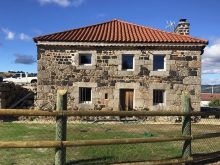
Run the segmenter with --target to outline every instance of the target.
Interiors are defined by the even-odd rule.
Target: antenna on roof
[[[174,32],[175,26],[175,21],[166,21],[166,27],[165,28],[170,30],[170,31]]]

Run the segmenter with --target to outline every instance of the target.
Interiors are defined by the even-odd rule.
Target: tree
[[[209,102],[209,106],[212,107],[220,107],[220,100],[216,98],[214,98]]]

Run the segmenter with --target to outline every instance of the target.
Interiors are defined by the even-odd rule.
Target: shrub
[[[210,101],[209,106],[212,107],[220,107],[220,100],[216,98],[214,98]]]

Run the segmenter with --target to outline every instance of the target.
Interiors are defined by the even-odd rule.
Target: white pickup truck
[[[14,76],[13,76],[9,78],[4,78],[3,81],[6,82],[13,82],[19,84],[33,83],[37,83],[37,74],[32,74],[26,73],[22,72],[24,73],[15,73]]]

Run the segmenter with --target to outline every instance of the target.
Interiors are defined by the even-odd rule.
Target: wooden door
[[[132,89],[121,89],[120,92],[120,109],[124,111],[129,111],[133,110],[133,102],[134,90]]]

